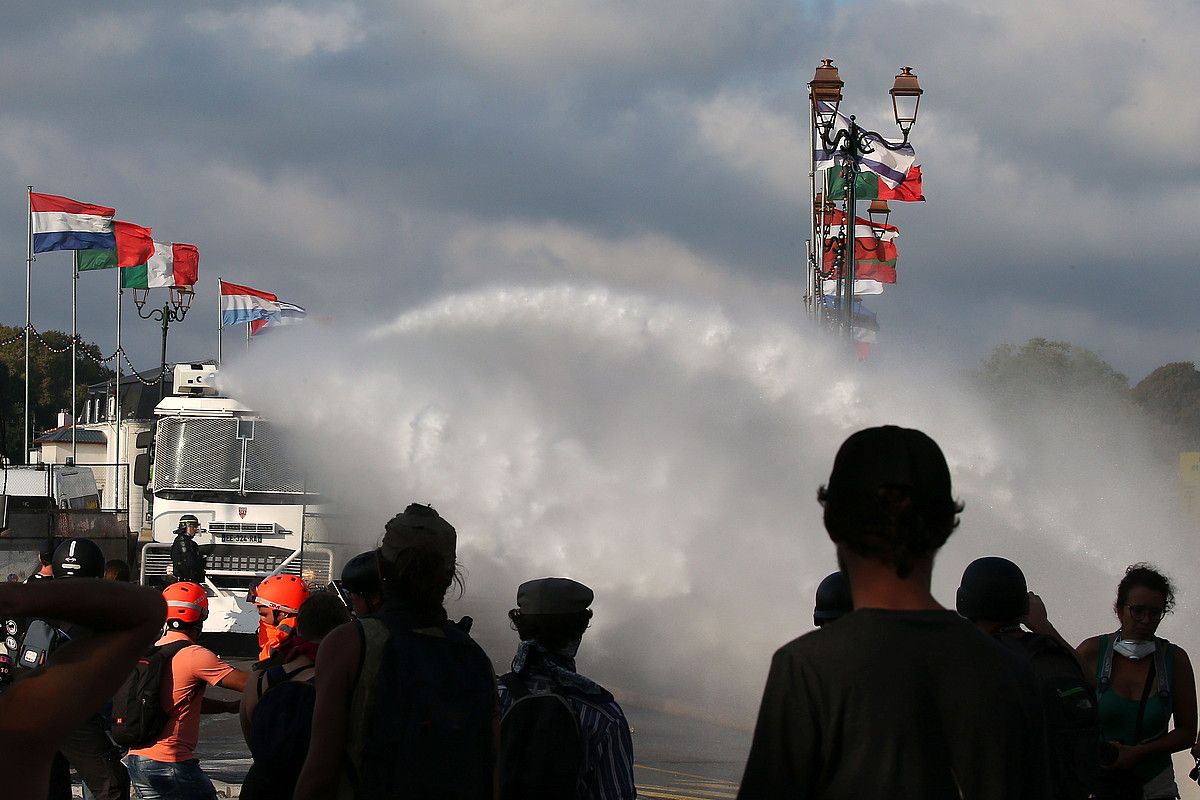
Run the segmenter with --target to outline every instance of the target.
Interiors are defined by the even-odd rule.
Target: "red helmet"
[[[162,592],[167,605],[167,624],[171,627],[177,627],[184,624],[198,624],[208,617],[208,600],[205,590],[197,583],[180,581],[167,586]]]
[[[300,606],[310,597],[310,592],[307,586],[299,577],[292,575],[275,575],[267,578],[260,583],[255,590],[254,604],[294,614],[298,613]]]

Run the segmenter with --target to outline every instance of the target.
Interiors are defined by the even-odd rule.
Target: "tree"
[[[1006,344],[996,348],[975,374],[977,383],[997,399],[1018,405],[1043,399],[1085,396],[1092,399],[1124,401],[1128,396],[1129,380],[1092,351],[1066,342],[1036,338],[1028,341],[1019,348]]]
[[[1167,427],[1177,438],[1180,448],[1200,449],[1200,373],[1192,362],[1174,362],[1159,367],[1148,375],[1133,388],[1132,397],[1147,415]]]
[[[32,340],[30,353],[31,369],[30,401],[33,431],[37,432],[53,426],[57,412],[71,407],[71,370],[70,335],[60,331],[47,331]],[[0,342],[6,342],[0,348],[0,452],[17,462],[25,461],[22,453],[24,410],[24,340],[19,327],[0,325]],[[94,343],[80,343],[77,370],[77,391],[80,398],[86,397],[86,386],[112,378],[114,373],[100,364],[101,351]]]

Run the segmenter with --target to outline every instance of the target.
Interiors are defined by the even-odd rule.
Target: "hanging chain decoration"
[[[69,336],[69,343],[64,347],[58,348],[50,344],[38,330],[30,323],[29,329],[45,348],[51,352],[57,354],[62,354],[70,351],[72,346],[71,341]],[[73,338],[76,343],[81,342],[77,336]]]
[[[7,339],[0,341],[0,347],[4,347],[24,339],[26,332],[26,328],[21,328],[15,335]]]
[[[164,370],[159,378],[154,380],[150,380],[144,377],[141,373],[137,371],[123,348],[120,351],[120,355],[129,369],[129,375],[133,377],[144,386],[155,386],[159,384],[166,373]],[[170,363],[167,367],[173,369],[174,365]]]
[[[115,350],[113,354],[106,356],[95,356],[93,355],[85,349],[85,350],[80,351],[83,356],[96,363],[103,365],[117,358],[118,353]]]

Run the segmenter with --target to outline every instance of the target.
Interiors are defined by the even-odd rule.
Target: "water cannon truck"
[[[182,364],[174,367],[173,392],[156,405],[154,427],[138,437],[139,454],[134,465],[134,480],[151,497],[150,526],[153,539],[141,548],[139,579],[143,585],[162,586],[173,580],[170,551],[182,515],[197,516],[201,530],[195,540],[205,554],[210,613],[204,629],[212,633],[256,633],[259,617],[250,599],[253,588],[266,577],[281,574],[297,575],[313,588],[324,587],[334,576],[335,547],[325,532],[330,510],[289,451],[284,433],[256,412],[217,390],[218,368],[212,364]]]

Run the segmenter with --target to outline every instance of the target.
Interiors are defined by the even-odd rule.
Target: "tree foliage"
[[[55,350],[66,349],[61,353],[54,353],[36,337],[31,340],[30,358],[31,366],[30,405],[35,433],[54,426],[58,410],[70,408],[71,388],[71,371],[70,334],[59,331],[42,331],[42,338]],[[25,346],[18,327],[0,325],[0,342],[16,339],[0,348],[0,447],[4,455],[18,462],[22,460],[24,405]],[[81,343],[76,371],[78,397],[81,402],[86,396],[86,386],[112,378],[113,372],[96,362],[102,356],[99,347],[91,343]]]
[[[1200,447],[1200,373],[1192,362],[1174,362],[1155,369],[1132,389],[1133,398],[1146,414],[1171,429],[1184,445],[1190,448]]]
[[[999,399],[1020,403],[1053,397],[1087,396],[1099,400],[1125,400],[1129,390],[1128,378],[1117,371],[1093,351],[1066,342],[1035,338],[1018,347],[1006,344],[996,348],[975,375],[978,384]]]

